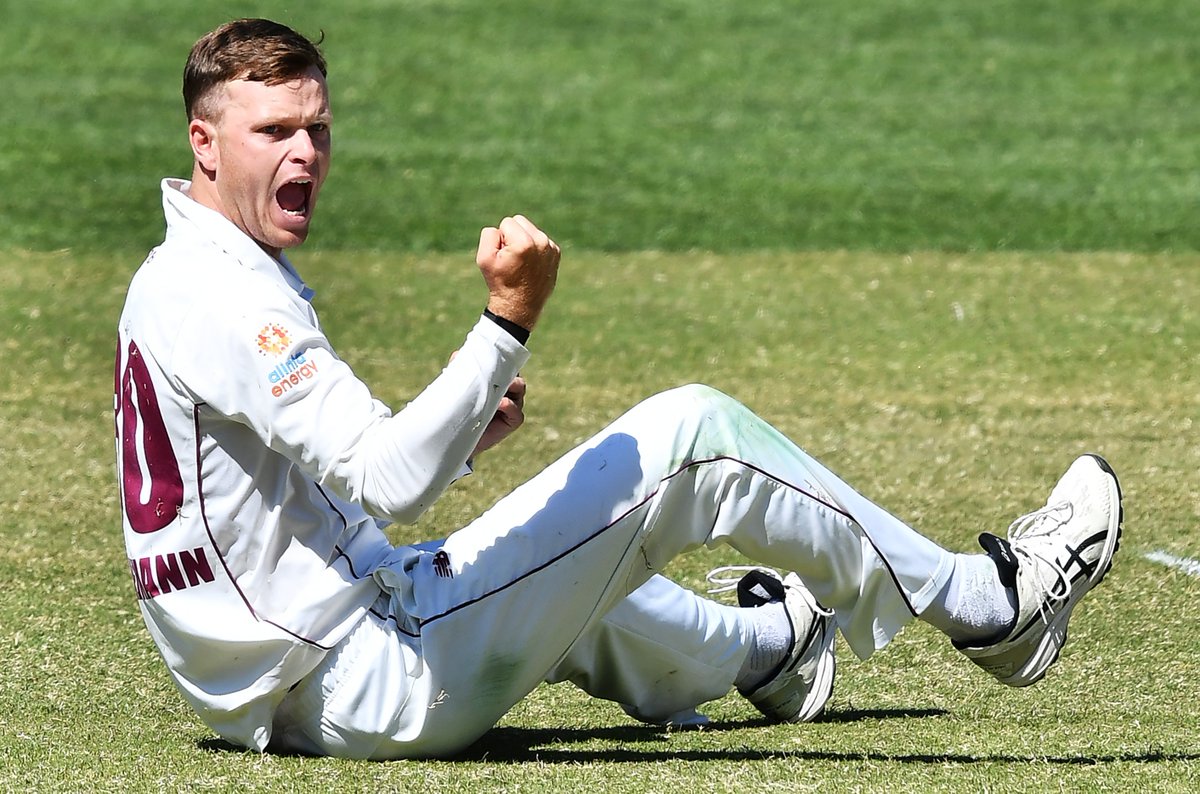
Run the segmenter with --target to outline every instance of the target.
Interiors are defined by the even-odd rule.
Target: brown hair
[[[218,111],[212,99],[215,88],[233,80],[246,80],[273,85],[289,81],[315,66],[326,76],[326,64],[317,44],[286,26],[266,19],[241,19],[226,23],[200,38],[191,49],[184,71],[183,94],[185,108],[189,121],[195,118],[211,119]]]

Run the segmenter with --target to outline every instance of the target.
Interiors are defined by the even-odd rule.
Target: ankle
[[[769,680],[786,661],[795,641],[791,621],[782,601],[776,601],[757,607],[745,607],[752,630],[751,647],[734,682],[739,689],[753,689],[764,681]]]
[[[939,630],[959,644],[989,644],[1002,638],[1010,631],[1015,622],[1017,601],[1015,591],[1003,583],[997,564],[990,556],[983,554],[956,554],[954,569],[949,580],[919,618]]]

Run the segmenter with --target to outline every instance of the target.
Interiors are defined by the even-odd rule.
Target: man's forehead
[[[300,104],[311,110],[328,110],[328,92],[324,78],[315,68],[311,72],[283,82],[270,84],[260,81],[241,79],[227,81],[223,86],[226,104],[258,113],[293,107]]]

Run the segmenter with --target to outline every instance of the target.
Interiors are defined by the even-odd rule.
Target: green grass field
[[[1194,250],[1200,247],[1200,150],[1193,143],[1200,116],[1194,89],[1200,57],[1200,17],[1189,4],[1166,0],[1013,0],[997,4],[892,0],[738,3],[731,0],[613,0],[595,5],[566,0],[348,1],[334,11],[314,4],[212,0],[201,5],[136,0],[5,2],[0,53],[9,88],[0,114],[0,247],[146,248],[159,240],[160,220],[145,211],[157,201],[155,177],[189,169],[179,92],[183,58],[199,34],[234,15],[270,14],[313,34],[324,30],[335,99],[337,168],[323,199],[317,247],[406,251],[465,249],[482,221],[522,208],[557,233],[563,244],[589,250],[911,250]]]
[[[1200,16],[1168,1],[978,4],[721,2],[377,2],[358,0],[332,12],[298,4],[209,2],[201,10],[130,0],[0,5],[0,68],[11,92],[0,106],[0,471],[0,791],[266,790],[271,791],[1193,791],[1200,776],[1200,669],[1194,612],[1200,578],[1147,559],[1146,554],[1199,559],[1200,370],[1200,152],[1193,139]],[[266,14],[327,35],[335,95],[335,163],[311,245],[296,254],[333,343],[382,399],[398,407],[420,390],[460,341],[486,298],[469,250],[481,225],[525,209],[565,244],[558,291],[533,340],[527,426],[395,541],[421,540],[459,526],[648,392],[703,380],[740,398],[880,503],[955,550],[1042,503],[1049,486],[1079,451],[1102,451],[1123,478],[1127,531],[1112,573],[1076,614],[1062,661],[1038,687],[1009,691],[963,661],[934,631],[915,624],[867,663],[843,653],[828,716],[809,726],[768,726],[736,695],[710,704],[711,730],[678,733],[649,728],[567,686],[541,687],[459,760],[376,764],[246,754],[215,740],[176,694],[141,622],[125,563],[112,461],[112,355],[115,323],[129,275],[161,233],[156,180],[187,170],[177,78],[190,42],[225,17]],[[698,588],[708,567],[739,560],[720,550],[680,559],[669,573]]]

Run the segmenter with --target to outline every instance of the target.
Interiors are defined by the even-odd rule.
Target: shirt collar
[[[279,279],[308,302],[315,292],[306,285],[289,260],[282,252],[278,260],[270,256],[251,238],[226,217],[192,199],[189,194],[191,182],[185,179],[165,178],[161,183],[168,238],[178,235],[190,235],[199,236],[215,245],[244,266],[275,279]]]

